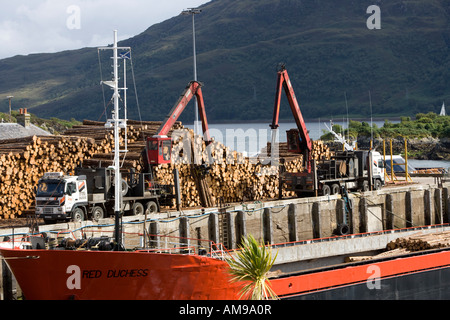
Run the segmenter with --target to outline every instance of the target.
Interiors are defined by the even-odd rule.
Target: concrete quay
[[[339,195],[312,198],[297,198],[227,205],[223,208],[214,208],[164,212],[147,217],[146,222],[144,216],[123,216],[123,229],[126,248],[144,246],[142,234],[163,236],[162,238],[150,237],[153,241],[149,244],[152,248],[168,237],[180,237],[179,241],[187,245],[209,247],[208,243],[201,243],[194,239],[207,239],[216,243],[223,243],[227,249],[238,248],[242,236],[250,233],[257,239],[269,244],[285,243],[336,236],[338,227],[344,220],[344,201]],[[353,208],[347,214],[349,234],[356,234],[448,223],[450,222],[449,183],[439,186],[431,181],[401,186],[386,187],[376,191],[349,194]],[[55,238],[59,237],[106,236],[113,236],[114,219],[108,218],[97,222],[88,221],[81,223],[65,223],[40,226],[39,231]],[[20,236],[29,232],[28,228],[18,228],[14,229],[1,229],[0,240],[6,235]]]

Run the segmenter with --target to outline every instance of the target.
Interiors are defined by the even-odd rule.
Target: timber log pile
[[[113,152],[114,146],[114,138],[112,130],[105,129],[105,122],[94,121],[88,120],[84,120],[82,125],[72,127],[62,134],[72,136],[72,135],[89,137],[95,139],[95,143],[98,147],[96,151],[91,157],[85,159],[82,163],[83,167],[107,167],[113,164],[114,156]],[[133,169],[140,173],[144,168],[142,157],[142,152],[145,148],[146,138],[154,135],[160,127],[162,122],[158,121],[140,121],[128,120],[127,123],[128,152],[125,157],[121,159],[122,168],[126,170]],[[169,137],[174,130],[183,129],[182,122],[176,122],[169,134]],[[121,148],[124,146],[125,130],[121,130],[120,138]]]
[[[346,257],[344,262],[354,262],[363,261],[381,258],[394,257],[400,255],[418,251],[443,248],[450,247],[450,232],[445,232],[436,233],[428,234],[419,234],[407,237],[398,238],[388,243],[386,247],[386,251],[376,255],[372,256],[366,256]]]
[[[192,130],[183,129],[181,122],[176,122],[170,135],[177,129],[172,155],[173,161],[172,165],[161,165],[154,168],[155,180],[161,184],[173,184],[173,169],[178,168],[180,175],[183,207],[212,206],[226,203],[270,199],[278,197],[278,166],[263,165],[265,158],[246,158],[240,153],[229,149],[219,142],[214,141],[207,147],[201,137],[194,137]],[[0,141],[0,219],[10,219],[20,217],[23,213],[34,206],[34,187],[45,172],[62,172],[72,175],[77,166],[105,167],[112,164],[114,141],[112,131],[105,129],[104,122],[100,122],[85,120],[82,125],[75,126],[59,136],[37,136]],[[121,162],[124,169],[134,168],[138,173],[145,169],[142,152],[145,148],[145,138],[154,135],[162,122],[146,121],[129,121],[127,130],[128,144],[128,152]],[[287,171],[296,172],[303,170],[303,160],[301,155],[284,154]],[[329,154],[321,142],[314,143],[317,154]],[[205,164],[209,169],[207,174],[192,163]],[[283,191],[283,196],[293,196],[293,194]],[[126,133],[121,130],[121,143]],[[190,140],[189,148],[183,143]],[[196,154],[193,150],[203,150]],[[193,145],[199,146],[192,150]]]
[[[86,157],[90,156],[97,150],[94,139],[85,137],[67,136],[34,136],[32,137],[4,140],[0,140],[0,219],[11,219],[20,216],[22,212],[34,205],[34,188],[44,172],[61,172],[72,173],[77,165]]]
[[[173,164],[160,166],[154,169],[155,180],[162,184],[173,184],[173,169],[178,169],[180,176],[180,181],[183,207],[195,207],[209,204],[218,206],[223,203],[233,203],[245,201],[252,201],[277,198],[279,191],[278,166],[265,165],[267,158],[263,151],[264,157],[252,158],[244,157],[241,153],[231,150],[219,142],[213,141],[208,147],[200,137],[194,137],[193,130],[187,130],[174,145],[172,156]],[[284,152],[279,154],[285,161],[286,172],[300,172],[304,170],[302,156]],[[329,149],[320,141],[314,143],[314,155],[329,156]],[[190,163],[205,164],[208,168],[209,174],[199,179],[202,174]],[[283,190],[283,197],[294,196],[294,193]]]
[[[34,206],[34,189],[38,181],[45,172],[63,172],[67,174],[73,174],[76,167],[80,165],[87,166],[107,166],[112,164],[114,141],[112,131],[105,129],[104,122],[98,122],[85,120],[82,125],[73,127],[59,136],[35,136],[23,138],[0,140],[0,219],[12,219],[20,216]],[[129,138],[128,148],[130,151],[123,162],[125,169],[134,168],[139,172],[142,167],[141,151],[145,148],[144,137],[154,135],[162,122],[144,121],[130,121],[127,134]],[[174,129],[182,128],[182,124],[178,122],[174,125]],[[122,130],[121,142],[125,132]]]
[[[332,154],[329,147],[321,140],[312,141],[311,159],[316,160],[326,159],[327,160],[331,158]],[[277,147],[279,156],[284,159],[288,161],[293,158],[297,158],[299,156],[288,151],[288,147],[287,142],[282,143],[277,143],[276,146]],[[268,142],[266,147],[261,152],[270,156],[271,154],[271,144],[272,143]]]
[[[427,234],[423,235],[421,234],[405,238],[399,238],[394,241],[391,241],[387,246],[387,250],[404,249],[410,252],[446,247],[450,246],[450,232],[442,232],[440,233]]]

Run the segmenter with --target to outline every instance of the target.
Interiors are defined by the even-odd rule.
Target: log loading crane
[[[191,81],[186,88],[154,136],[147,138],[147,157],[149,165],[154,165],[167,164],[171,162],[172,139],[168,135],[172,127],[193,97],[196,96],[198,104],[199,113],[201,118],[205,143],[208,145],[211,141],[209,133],[207,120],[201,87],[201,83],[195,81]]]
[[[147,170],[152,174],[152,166],[163,164],[168,164],[171,162],[172,146],[172,138],[168,137],[170,130],[189,102],[195,96],[198,103],[198,108],[202,123],[203,137],[207,147],[211,142],[202,91],[200,82],[195,81],[191,81],[187,86],[182,94],[154,136],[147,138],[146,148]],[[210,193],[205,176],[208,172],[209,168],[204,165],[198,165],[194,160],[192,163],[192,173],[195,178],[200,195],[201,202],[204,207],[208,207],[214,204],[211,199]],[[178,173],[175,169],[174,173],[175,177],[175,192],[177,207],[179,211],[181,201],[179,188],[177,183],[178,179]],[[193,143],[190,148],[194,148]]]
[[[278,127],[281,96],[283,87],[287,96],[297,127],[287,131],[287,143],[289,152],[303,154],[304,172],[294,173],[286,171],[281,160],[279,197],[282,197],[282,186],[286,185],[286,190],[296,192],[297,196],[308,196],[329,195],[341,193],[341,189],[366,191],[374,189],[380,189],[384,182],[384,164],[381,154],[373,150],[367,151],[363,150],[338,152],[329,160],[311,160],[312,144],[290,80],[284,64],[278,73],[278,78],[272,124],[269,126],[273,129],[272,138],[272,147],[275,141],[274,136]]]

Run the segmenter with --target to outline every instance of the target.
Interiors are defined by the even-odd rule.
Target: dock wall
[[[255,238],[268,244],[282,243],[321,238],[331,237],[339,234],[338,228],[344,221],[345,203],[341,196],[334,195],[315,198],[291,199],[245,204],[227,207],[208,212],[187,212],[176,221],[169,223],[164,219],[152,222],[153,230],[158,230],[158,235],[173,235],[193,239],[209,239],[217,243],[222,243],[229,249],[237,248],[243,235],[252,234]],[[449,191],[448,186],[438,187],[434,185],[411,185],[387,188],[377,191],[350,194],[351,209],[347,214],[349,233],[355,234],[446,223],[450,222],[449,199]]]
[[[145,222],[143,216],[129,216],[123,218],[123,229],[126,246],[130,248],[142,246],[143,242],[133,235],[143,235],[144,231],[149,235],[151,247],[159,241],[170,241],[163,238],[158,239],[153,235],[176,237],[181,237],[183,243],[189,244],[196,239],[208,239],[217,243],[222,243],[229,249],[237,248],[243,235],[251,234],[257,239],[269,244],[274,244],[329,237],[338,235],[338,226],[344,222],[345,204],[340,195],[312,198],[300,198],[241,204],[205,210],[193,210],[177,212],[168,212],[154,215]],[[440,187],[436,185],[412,184],[414,185],[390,187],[377,191],[350,194],[351,209],[347,214],[349,233],[354,234],[437,224],[450,222],[449,185]],[[68,223],[40,226],[38,231],[53,234],[52,236],[81,237],[83,233],[87,236],[113,235],[113,219],[107,218],[98,222]],[[13,230],[7,229],[0,230],[0,241],[6,235],[28,233],[27,227]],[[57,233],[75,229],[74,233]],[[203,246],[208,245],[197,243]]]

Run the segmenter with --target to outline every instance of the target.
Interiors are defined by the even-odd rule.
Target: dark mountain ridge
[[[371,95],[373,116],[412,116],[419,112],[439,111],[442,102],[450,98],[448,70],[450,66],[450,2],[443,0],[340,1],[324,0],[215,0],[201,6],[202,14],[196,16],[198,80],[205,84],[203,90],[209,121],[266,120],[271,118],[275,91],[277,65],[285,62],[304,116],[308,118],[328,118],[346,115],[345,94],[348,101],[348,114],[354,117],[370,117],[369,90]],[[105,117],[96,48],[85,48],[79,50],[48,54],[21,56],[0,60],[0,95],[15,95],[14,106],[26,107],[39,116],[97,120]],[[192,55],[192,33],[191,18],[184,16],[177,16],[153,26],[137,36],[124,41],[119,45],[132,47],[140,109],[143,120],[160,120],[165,117],[188,82],[193,78]],[[368,7],[374,4],[381,8],[381,30],[369,30],[366,25]],[[129,96],[130,118],[138,119],[138,113],[131,89]],[[180,120],[193,122],[192,102]],[[291,119],[290,110],[284,100],[280,118]],[[7,111],[7,102],[1,101],[0,111]],[[107,100],[111,94],[106,90]]]

